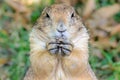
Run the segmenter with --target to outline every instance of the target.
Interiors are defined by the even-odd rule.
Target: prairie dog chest
[[[68,77],[68,75],[65,71],[63,67],[62,63],[60,59],[58,59],[58,62],[55,69],[53,76],[53,80],[71,80],[69,79],[68,79],[67,75]]]

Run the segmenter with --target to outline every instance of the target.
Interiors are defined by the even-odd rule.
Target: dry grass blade
[[[84,19],[88,18],[93,11],[96,7],[96,5],[95,0],[88,0],[85,6],[83,13],[83,17]]]
[[[103,49],[110,47],[110,46],[114,48],[118,47],[117,46],[117,42],[111,41],[110,42],[109,38],[100,38],[102,39],[98,39],[100,40],[95,42],[94,40],[92,43],[92,45],[93,43],[95,47],[100,48],[105,48]]]
[[[74,6],[76,4],[80,1],[78,0],[56,0],[56,3],[63,3]]]
[[[9,62],[9,59],[7,58],[0,58],[0,65],[3,65]]]
[[[54,2],[59,3],[64,3],[70,5],[71,5],[70,0],[57,0]]]
[[[21,24],[24,24],[25,28],[28,29],[30,28],[26,27],[26,22],[27,24],[30,20],[31,11],[28,9],[26,5],[22,4],[22,2],[17,0],[5,0],[5,1],[9,6],[15,10],[14,17],[14,18],[17,22],[19,19],[20,22],[24,22]],[[21,13],[22,13],[22,14],[21,15]]]
[[[120,33],[120,24],[119,24],[115,26],[114,26],[112,30],[111,31],[111,35],[113,35],[117,33]]]
[[[21,3],[19,2],[21,1],[10,0],[6,0],[4,1],[16,11],[19,12],[28,12],[28,9]]]
[[[96,14],[104,18],[109,18],[116,14],[118,11],[119,13],[120,7],[120,5],[118,4],[114,4],[114,5],[103,7],[97,10],[94,14]]]

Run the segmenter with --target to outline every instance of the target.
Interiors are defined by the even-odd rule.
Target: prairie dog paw
[[[71,51],[72,53],[73,46],[71,42],[63,38],[59,38],[59,39],[54,40],[56,41],[52,41],[48,42],[47,46],[47,50],[52,54],[62,55],[63,56],[68,55],[66,56],[70,55]]]

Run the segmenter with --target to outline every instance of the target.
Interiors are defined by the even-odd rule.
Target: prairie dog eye
[[[71,14],[71,18],[75,17],[75,13],[74,12]]]
[[[45,17],[50,19],[50,15],[47,13],[46,12]]]

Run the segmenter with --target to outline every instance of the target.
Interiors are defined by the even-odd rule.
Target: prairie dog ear
[[[50,12],[50,7],[48,7],[50,6],[46,7],[43,9],[42,14],[46,12]]]

